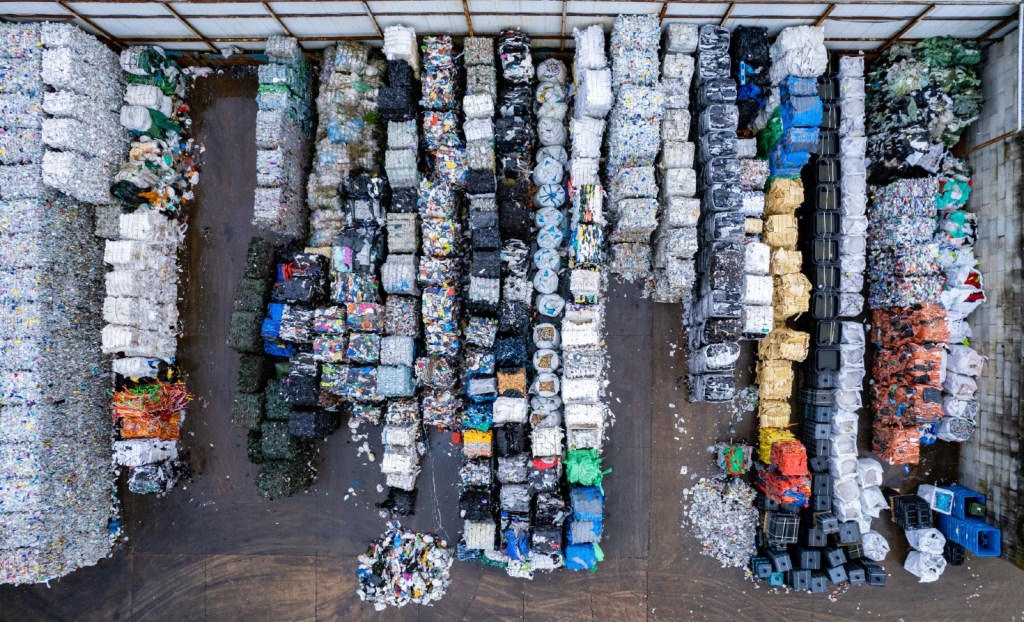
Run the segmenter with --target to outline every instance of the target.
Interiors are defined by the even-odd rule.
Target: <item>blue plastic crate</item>
[[[962,546],[979,557],[998,557],[1001,553],[1001,530],[977,519],[965,519],[939,514],[938,519],[938,528],[947,539]]]

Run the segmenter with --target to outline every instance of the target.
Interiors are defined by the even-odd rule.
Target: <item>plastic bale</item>
[[[295,495],[307,489],[312,485],[315,478],[315,471],[304,462],[297,460],[268,460],[259,465],[256,478],[256,489],[259,496],[271,500]]]

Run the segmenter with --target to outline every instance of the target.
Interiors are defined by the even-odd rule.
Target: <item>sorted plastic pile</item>
[[[416,358],[421,342],[421,286],[437,282],[437,273],[444,265],[432,266],[429,259],[420,255],[420,219],[417,209],[421,188],[418,167],[418,132],[416,100],[419,95],[420,53],[414,30],[400,24],[386,28],[384,52],[388,60],[386,84],[380,88],[378,108],[382,121],[387,121],[387,148],[385,166],[391,191],[391,202],[386,212],[387,257],[381,266],[381,286],[387,297],[384,304],[380,363],[388,367],[377,379],[380,396],[389,398],[385,405],[358,401],[353,404],[353,415],[372,426],[382,424],[381,437],[386,451],[380,467],[389,486],[388,498],[381,504],[397,516],[414,513],[416,495],[415,486],[422,449],[422,416],[416,388],[417,381],[429,383],[431,361],[419,362]]]
[[[723,479],[700,479],[697,484],[684,492],[685,502],[687,506],[686,514],[690,528],[703,547],[702,553],[717,560],[724,567],[746,567],[756,551],[755,541],[758,524],[758,512],[753,506],[756,494],[755,490],[740,478],[731,477]]]
[[[108,201],[111,176],[128,143],[115,120],[123,85],[115,54],[91,36],[68,24],[9,23],[0,25],[0,71],[4,76],[0,97],[0,125],[4,138],[0,154],[0,287],[3,294],[3,320],[0,324],[0,450],[5,483],[0,490],[0,582],[18,584],[48,581],[108,557],[117,529],[110,445],[109,385],[100,351],[103,256],[93,232],[95,207],[79,201]]]
[[[661,216],[655,237],[651,293],[652,301],[666,303],[682,303],[685,310],[690,308],[696,275],[694,257],[698,249],[698,223],[700,215],[700,199],[696,196],[695,145],[690,139],[691,116],[689,111],[691,84],[695,69],[693,53],[697,50],[698,33],[696,25],[668,24],[665,36],[661,86],[665,94],[665,111],[661,129],[662,142],[659,170],[662,179],[660,200]]]
[[[118,204],[118,224],[115,236],[98,229],[97,234],[105,237],[104,262],[113,268],[106,275],[106,297],[103,304],[102,352],[114,355],[115,386],[127,385],[115,395],[111,406],[116,430],[115,465],[128,468],[128,489],[137,493],[166,493],[188,469],[178,459],[175,445],[190,397],[173,366],[177,356],[179,267],[178,258],[184,238],[189,207],[197,174],[193,160],[195,145],[187,135],[191,123],[186,100],[190,79],[157,47],[140,47],[123,50],[120,64],[129,77],[120,122],[133,136],[127,162],[122,165],[110,189]]]
[[[232,424],[248,429],[247,452],[250,462],[258,465],[255,481],[257,494],[269,500],[293,495],[310,488],[316,475],[313,442],[334,432],[338,426],[337,404],[319,395],[319,362],[332,355],[337,356],[346,343],[347,318],[344,306],[330,306],[326,298],[328,261],[317,253],[297,253],[287,248],[276,250],[259,237],[249,240],[245,269],[237,287],[227,344],[240,353],[240,363],[232,412]]]
[[[698,162],[702,193],[700,251],[696,267],[700,288],[690,313],[689,344],[691,352],[688,380],[690,402],[719,402],[731,400],[735,394],[734,372],[741,339],[761,337],[771,329],[770,308],[749,307],[745,302],[760,302],[761,307],[771,300],[770,280],[762,275],[766,267],[762,257],[748,261],[745,241],[746,219],[742,209],[741,175],[737,137],[738,117],[735,82],[730,78],[729,30],[706,24],[698,29],[696,47]],[[697,179],[692,174],[689,179],[679,178],[696,193]],[[667,192],[672,185],[672,178],[666,177]]]
[[[609,236],[610,248],[610,272],[627,281],[648,280],[651,270],[650,239],[658,224],[658,187],[655,165],[661,145],[661,128],[667,97],[659,82],[660,21],[655,15],[618,15],[612,29],[610,51],[615,102],[610,114],[606,137],[606,161],[605,178],[608,190],[608,212],[614,217]],[[689,84],[676,81],[671,94],[684,103]]]
[[[386,530],[380,539],[373,542],[367,552],[358,557],[359,566],[356,573],[359,583],[358,593],[361,600],[372,603],[376,611],[382,611],[388,607],[402,607],[410,603],[427,605],[442,598],[450,584],[450,569],[454,558],[445,541],[435,536],[402,529],[400,523],[393,521],[387,524]]]
[[[349,177],[363,173],[378,173],[381,169],[381,143],[378,106],[379,90],[385,74],[384,59],[371,56],[368,46],[354,42],[343,42],[325,49],[319,82],[321,87],[316,99],[319,123],[315,136],[315,151],[312,169],[307,186],[307,205],[310,211],[310,247],[329,247],[351,221],[346,216],[357,206],[347,206],[341,189]],[[384,218],[381,213],[374,215],[379,219]]]
[[[869,134],[868,152],[872,163],[870,172],[873,183],[885,184],[893,177],[917,177],[923,174],[939,174],[950,148],[957,143],[964,130],[981,115],[981,83],[977,68],[981,60],[980,42],[944,37],[933,37],[914,43],[899,43],[887,48],[870,73],[867,99]]]
[[[259,66],[258,110],[256,128],[257,160],[257,188],[255,192],[253,223],[256,227],[274,232],[286,239],[295,239],[305,235],[307,220],[305,201],[305,165],[310,150],[311,112],[311,81],[310,68],[296,39],[292,37],[274,36],[267,39],[265,51],[270,63]]]

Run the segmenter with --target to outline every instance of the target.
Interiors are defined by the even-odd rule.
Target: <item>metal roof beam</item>
[[[879,52],[883,52],[893,45],[917,25],[922,22],[925,17],[937,8],[937,4],[930,4],[924,11],[914,18],[881,46],[876,50]]]

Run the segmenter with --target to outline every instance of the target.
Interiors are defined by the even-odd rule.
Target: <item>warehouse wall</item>
[[[1024,356],[1024,293],[1022,289],[1022,256],[1024,252],[1024,218],[1020,201],[1022,194],[1022,135],[1018,134],[975,151],[969,156],[974,169],[974,189],[968,207],[978,213],[978,239],[975,249],[984,277],[987,303],[971,316],[974,346],[990,358],[979,382],[980,419],[978,429],[961,453],[962,483],[987,494],[990,512],[1003,531],[1003,556],[1024,569],[1024,497],[1020,496],[1022,473],[1021,448],[1022,360]],[[984,107],[983,116],[966,134],[967,149],[1017,129],[1018,83],[1018,35],[1015,31],[986,50],[983,78]]]

